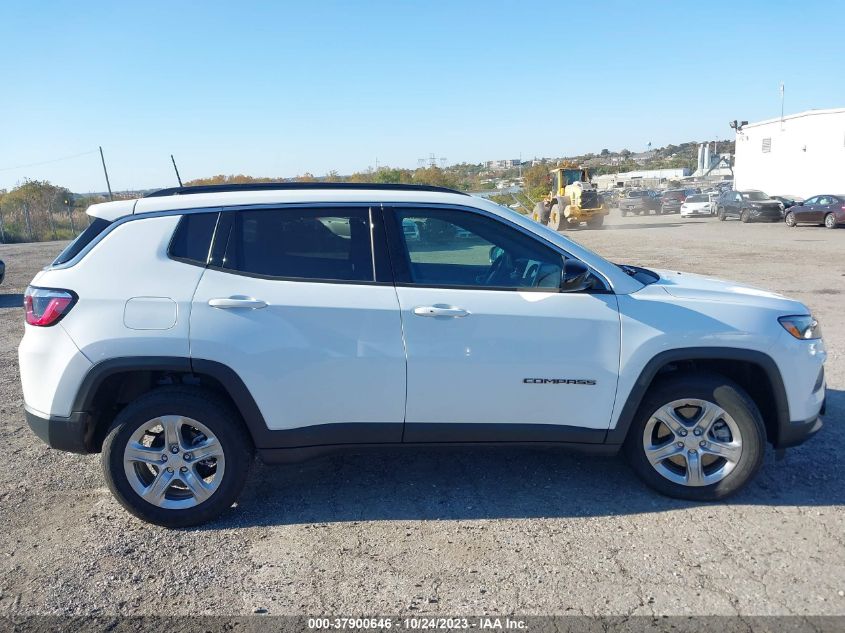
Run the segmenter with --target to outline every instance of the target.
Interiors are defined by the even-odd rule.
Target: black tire
[[[747,209],[743,209],[740,214],[740,220],[742,223],[746,223],[750,222],[750,214],[748,210]]]
[[[797,226],[797,222],[795,219],[794,212],[788,211],[784,218],[784,223],[789,227],[794,228]]]
[[[824,223],[825,227],[829,229],[833,229],[837,228],[837,222],[834,213],[828,213],[824,219]]]
[[[681,376],[663,379],[652,386],[644,398],[630,429],[623,449],[629,463],[638,476],[650,487],[667,496],[695,501],[713,501],[723,499],[735,493],[747,484],[757,473],[763,462],[766,440],[765,427],[757,407],[745,391],[734,382],[718,374],[702,373],[690,373]],[[734,469],[721,480],[713,484],[695,487],[676,483],[662,476],[647,459],[643,445],[643,437],[646,426],[652,414],[670,401],[693,398],[715,403],[731,416],[739,428],[742,438],[742,453]]]
[[[720,221],[726,221],[727,217],[723,209],[719,209],[718,212],[718,216]]]
[[[587,225],[589,228],[596,229],[603,227],[604,216],[598,215],[600,216],[595,216],[591,218],[587,221]]]
[[[165,387],[145,394],[129,404],[118,414],[103,443],[101,460],[107,485],[120,504],[133,515],[147,522],[170,528],[186,527],[205,523],[215,518],[232,506],[243,489],[253,458],[253,446],[239,415],[229,403],[214,393],[203,389],[186,387]],[[217,436],[225,456],[225,470],[219,486],[208,499],[191,508],[181,509],[162,508],[143,499],[130,485],[124,467],[123,456],[125,448],[133,433],[146,422],[162,415],[179,415],[192,418],[203,424]]]

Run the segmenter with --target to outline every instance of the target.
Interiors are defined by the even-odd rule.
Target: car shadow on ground
[[[0,296],[0,309],[5,308],[23,308],[23,301],[24,297],[23,294],[5,294]]]
[[[199,529],[210,530],[238,527],[385,520],[464,520],[616,516],[677,510],[709,505],[667,498],[652,491],[640,482],[621,457],[599,457],[543,448],[415,448],[336,454],[300,464],[270,466],[257,462],[237,509]],[[845,505],[845,490],[840,479],[845,463],[845,391],[828,390],[828,407],[823,430],[804,445],[787,451],[785,459],[778,461],[769,446],[761,473],[742,491],[723,503],[737,505],[784,506],[818,506]]]

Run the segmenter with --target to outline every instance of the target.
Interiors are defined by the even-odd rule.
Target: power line
[[[9,167],[0,168],[0,171],[8,171],[44,165],[71,159],[86,155],[97,153],[99,150],[92,150],[84,152],[59,158],[38,162]]]

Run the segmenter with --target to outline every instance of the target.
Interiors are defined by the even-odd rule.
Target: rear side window
[[[374,280],[369,211],[366,207],[340,209],[289,209],[242,211],[235,214],[222,267],[247,274],[279,278],[322,281],[353,281],[366,282]]]
[[[182,261],[206,265],[208,261],[210,247],[218,217],[218,213],[198,213],[184,215],[181,219],[173,236],[169,250],[170,257]]]
[[[111,222],[100,218],[94,218],[88,227],[73,240],[58,256],[53,262],[54,266],[65,264],[76,256],[111,224]]]

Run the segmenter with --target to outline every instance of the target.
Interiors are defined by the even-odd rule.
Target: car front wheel
[[[671,497],[700,501],[718,500],[735,493],[752,479],[762,465],[765,443],[765,430],[759,410],[742,388],[728,379],[716,374],[691,374],[677,378],[663,380],[650,390],[643,402],[626,440],[625,452],[635,472],[652,488]]]
[[[185,527],[204,523],[218,516],[235,502],[244,485],[252,459],[252,445],[238,415],[229,404],[214,393],[194,388],[172,387],[149,392],[128,405],[118,414],[103,444],[102,463],[108,487],[124,508],[144,521],[167,527]]]
[[[797,222],[794,214],[792,211],[788,211],[784,219],[785,224],[789,227],[793,227],[797,226]]]

